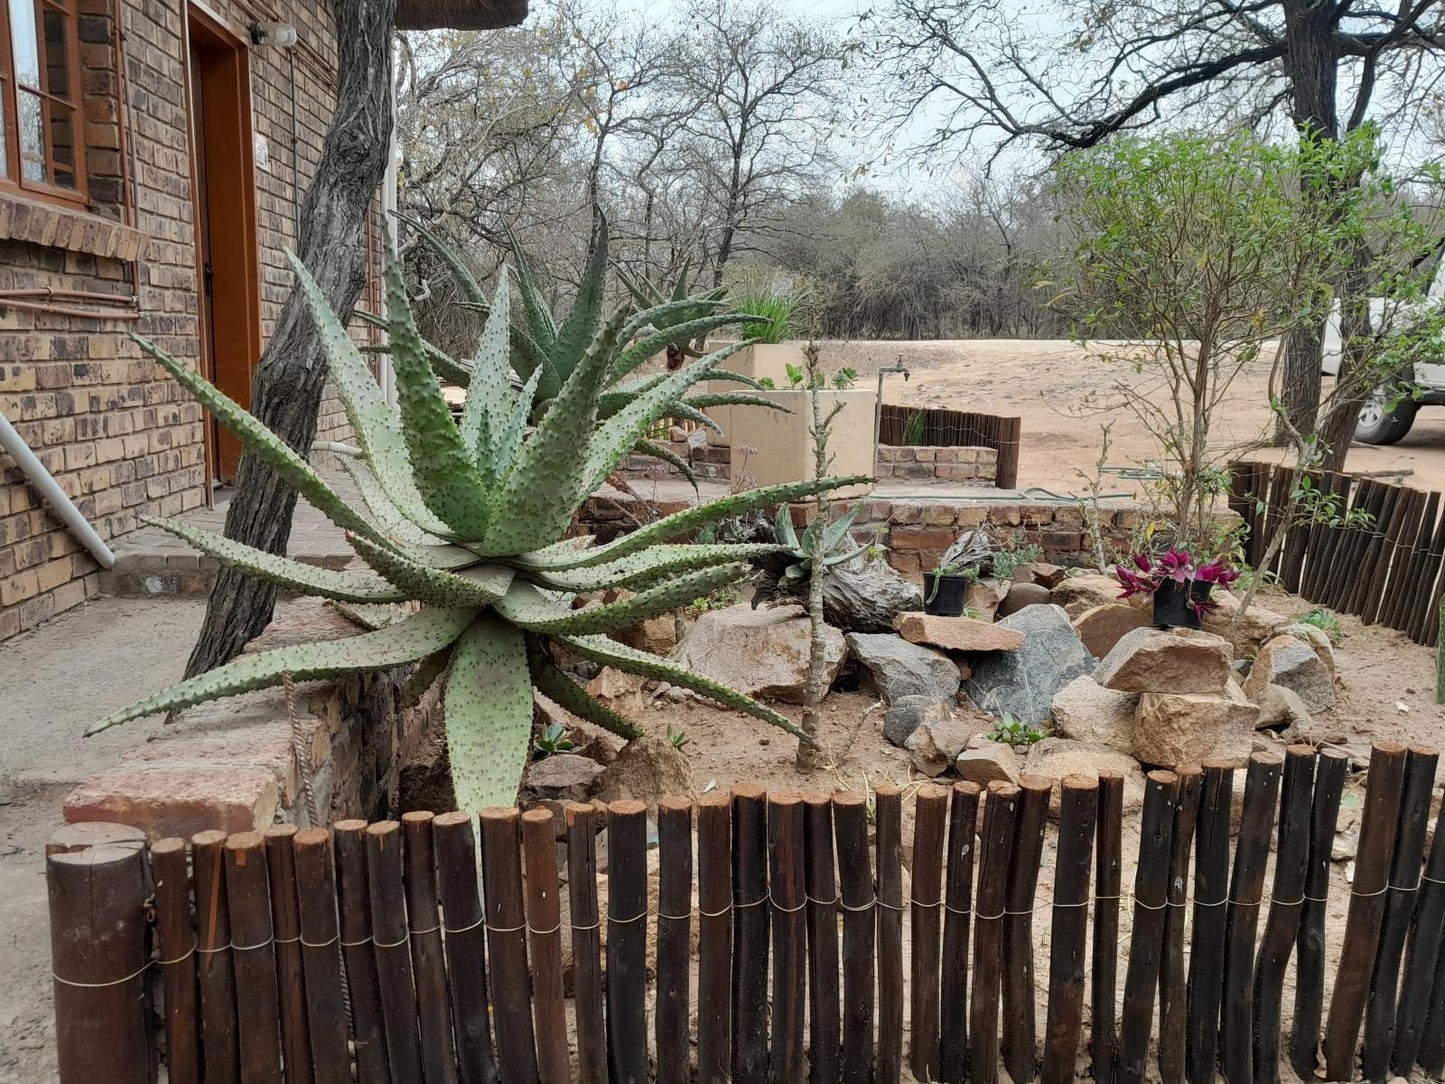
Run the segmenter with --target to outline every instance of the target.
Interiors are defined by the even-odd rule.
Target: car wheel
[[[1366,444],[1377,445],[1388,445],[1396,443],[1410,431],[1417,413],[1418,404],[1407,399],[1396,404],[1393,410],[1388,409],[1389,403],[1386,390],[1382,388],[1375,390],[1359,409],[1354,439]]]

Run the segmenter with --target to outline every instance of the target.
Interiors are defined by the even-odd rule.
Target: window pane
[[[37,88],[41,87],[40,74],[39,42],[35,20],[35,9],[34,0],[8,0],[10,15],[10,24],[16,74],[20,83]]]
[[[45,159],[44,127],[42,98],[20,89],[17,93],[19,112],[18,120],[20,151],[23,179],[30,181],[43,182],[48,180]]]
[[[74,109],[53,102],[46,102],[49,118],[51,145],[51,183],[59,187],[73,190],[77,188],[76,167],[79,128]]]
[[[44,88],[51,94],[66,100],[71,100],[70,58],[67,42],[69,18],[60,12],[45,10],[44,15],[44,49],[46,61],[46,81]]]

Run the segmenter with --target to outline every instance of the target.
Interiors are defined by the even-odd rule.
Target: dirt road
[[[896,342],[880,341],[827,342],[823,356],[827,371],[848,365],[859,370],[860,380],[872,387],[878,368],[900,359],[911,371],[910,379],[885,375],[884,402],[1023,416],[1019,487],[1039,486],[1061,492],[1078,491],[1081,471],[1092,472],[1100,448],[1100,426],[1112,422],[1110,467],[1138,467],[1159,454],[1151,437],[1128,410],[1108,402],[1108,388],[1118,380],[1145,387],[1128,360],[1101,356],[1112,348],[1100,343],[1087,349],[1067,340],[953,340]],[[1406,483],[1423,489],[1445,489],[1445,408],[1423,408],[1410,435],[1393,447],[1352,446],[1346,466],[1353,471],[1406,471]],[[1232,383],[1213,443],[1222,451],[1252,444],[1269,430],[1268,386],[1269,361],[1265,358],[1244,370]],[[1098,404],[1089,403],[1091,392],[1099,396]],[[1129,489],[1127,482],[1112,489]]]

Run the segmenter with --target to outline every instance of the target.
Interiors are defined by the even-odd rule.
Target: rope
[[[152,966],[155,961],[148,961],[140,968],[121,978],[105,982],[81,982],[67,979],[52,970],[52,975],[55,981],[71,987],[96,989],[116,986],[130,982],[144,974]]]
[[[449,936],[454,934],[458,934],[468,932],[479,927],[485,926],[485,918],[481,917],[475,922],[464,927],[455,928],[443,927],[443,931]]]
[[[282,671],[282,681],[289,720],[292,744],[309,824],[313,827],[319,827],[320,823],[312,781],[311,763],[306,746],[304,731],[296,710],[294,688],[290,671]]]
[[[181,955],[171,959],[159,959],[155,961],[156,965],[163,967],[180,963],[192,957],[196,952],[198,943],[193,937],[193,943],[190,949]]]
[[[338,934],[323,942],[311,942],[301,939],[300,942],[304,948],[308,948],[319,949],[329,947],[339,942],[339,934]]]

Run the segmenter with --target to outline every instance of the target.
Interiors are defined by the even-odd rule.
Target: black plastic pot
[[[1158,628],[1176,628],[1201,629],[1201,612],[1188,604],[1191,597],[1196,603],[1208,599],[1213,585],[1202,581],[1189,581],[1183,585],[1171,580],[1165,580],[1155,591],[1153,597],[1153,625]]]
[[[924,609],[927,614],[941,616],[958,616],[963,615],[969,577],[963,575],[947,573],[940,575],[934,572],[923,572],[924,592]]]

